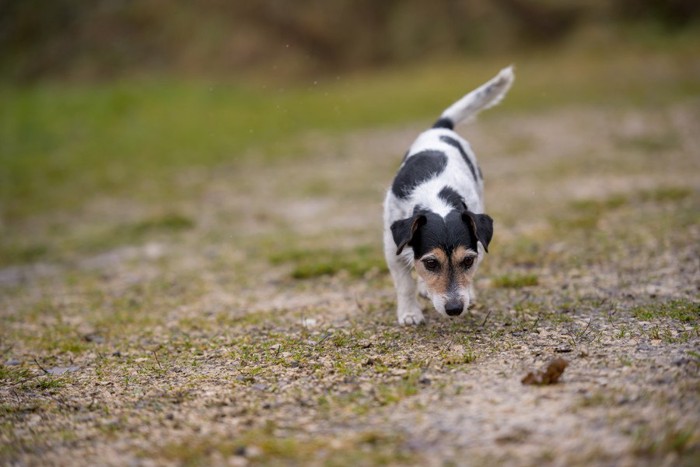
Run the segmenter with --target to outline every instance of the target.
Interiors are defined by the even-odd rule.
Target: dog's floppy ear
[[[414,237],[415,233],[420,227],[426,223],[427,219],[425,215],[418,213],[411,217],[394,222],[391,226],[391,230],[394,241],[397,246],[397,255],[401,254],[405,246],[410,244]]]
[[[483,246],[485,251],[488,253],[488,247],[493,235],[493,219],[489,216],[485,214],[476,214],[465,210],[462,214],[462,219],[472,231],[472,233]]]

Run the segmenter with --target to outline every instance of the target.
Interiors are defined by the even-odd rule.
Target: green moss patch
[[[537,275],[533,274],[508,274],[504,275],[501,275],[494,278],[492,283],[494,287],[503,288],[519,288],[535,286],[539,284],[539,279]]]
[[[287,264],[292,266],[291,277],[295,279],[309,279],[324,276],[332,276],[343,272],[354,278],[359,278],[372,271],[381,272],[387,272],[383,254],[376,245],[362,245],[348,250],[335,250],[322,248],[316,249],[291,249],[271,254],[269,258],[270,262],[275,265]]]
[[[676,299],[663,302],[651,303],[650,304],[637,306],[632,309],[632,314],[635,318],[646,321],[652,321],[658,319],[668,318],[687,323],[698,323],[700,320],[700,303],[684,299]]]

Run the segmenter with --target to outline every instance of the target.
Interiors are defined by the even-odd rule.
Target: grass
[[[539,283],[538,275],[529,273],[527,274],[505,274],[493,278],[493,286],[500,288],[519,288],[537,286]]]
[[[188,466],[209,463],[218,456],[225,458],[237,458],[242,462],[252,462],[258,465],[298,465],[311,463],[315,465],[345,465],[358,463],[360,465],[414,465],[418,457],[404,447],[400,435],[388,436],[384,434],[368,431],[342,439],[335,439],[325,436],[314,437],[302,440],[286,436],[274,436],[275,428],[271,426],[265,429],[255,430],[238,440],[221,439],[214,437],[197,437],[181,443],[174,443],[162,447],[160,458]],[[153,454],[149,452],[145,452],[144,457],[149,458]]]
[[[59,378],[47,377],[36,382],[34,386],[37,389],[44,391],[53,391],[51,390],[62,388],[65,384],[64,380]]]
[[[632,310],[632,315],[636,318],[645,321],[652,321],[660,319],[668,318],[685,323],[693,323],[697,324],[700,320],[700,303],[684,299],[676,299],[667,301],[636,306]]]
[[[376,245],[362,245],[349,249],[321,249],[317,248],[299,249],[292,248],[274,252],[269,257],[270,262],[275,265],[288,264],[292,266],[290,276],[295,279],[310,279],[329,275],[330,276],[343,272],[347,273],[351,278],[360,278],[373,271],[380,273],[386,272],[387,268],[382,253]]]
[[[94,254],[126,245],[135,245],[142,244],[148,240],[155,241],[185,232],[195,227],[195,222],[192,218],[179,213],[170,212],[161,215],[145,216],[141,219],[132,222],[120,219],[113,219],[110,224],[102,225],[94,225],[87,228],[70,230],[65,228],[53,232],[54,235],[41,240],[18,236],[0,243],[0,265],[22,264],[40,261],[65,261],[77,255]]]
[[[694,433],[692,429],[688,429],[681,427],[667,427],[662,433],[651,433],[650,430],[640,429],[635,433],[635,450],[638,456],[645,458],[662,458],[669,453],[673,453],[677,455],[686,453],[696,460],[700,457],[700,453],[694,445],[693,441]]]
[[[561,231],[579,230],[590,231],[597,229],[602,218],[613,213],[622,208],[647,203],[661,204],[666,203],[680,203],[693,195],[693,191],[686,187],[669,185],[623,194],[614,194],[602,199],[583,199],[571,201],[564,214],[560,213],[551,219],[553,226]]]
[[[7,383],[12,383],[25,380],[29,378],[32,374],[28,368],[24,367],[17,367],[1,365],[0,368],[0,380]]]
[[[122,235],[139,237],[139,236],[154,232],[169,231],[176,231],[190,229],[195,225],[193,220],[180,214],[170,213],[157,218],[149,219],[122,228],[119,233]]]

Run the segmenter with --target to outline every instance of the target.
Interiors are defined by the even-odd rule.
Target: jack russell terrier
[[[496,77],[466,95],[446,109],[431,128],[419,135],[408,151],[386,196],[384,204],[384,247],[386,260],[397,291],[397,315],[400,325],[423,324],[424,317],[417,299],[417,290],[431,300],[436,310],[442,315],[454,317],[462,314],[476,298],[473,289],[474,276],[493,236],[493,219],[484,213],[483,184],[482,174],[470,145],[453,130],[458,123],[500,102],[514,81],[512,66],[500,71]],[[412,268],[416,269],[417,281],[412,277]]]

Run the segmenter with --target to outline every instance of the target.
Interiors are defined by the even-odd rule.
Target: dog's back
[[[491,80],[467,94],[446,109],[432,127],[419,135],[409,149],[393,182],[391,192],[393,200],[387,199],[387,203],[393,205],[391,219],[408,217],[418,201],[423,207],[444,215],[455,207],[458,199],[469,207],[475,213],[483,213],[483,177],[475,156],[468,142],[454,131],[455,126],[480,112],[499,103],[512,85],[514,78],[512,66],[503,69]],[[450,188],[446,191],[442,191],[445,186]]]

